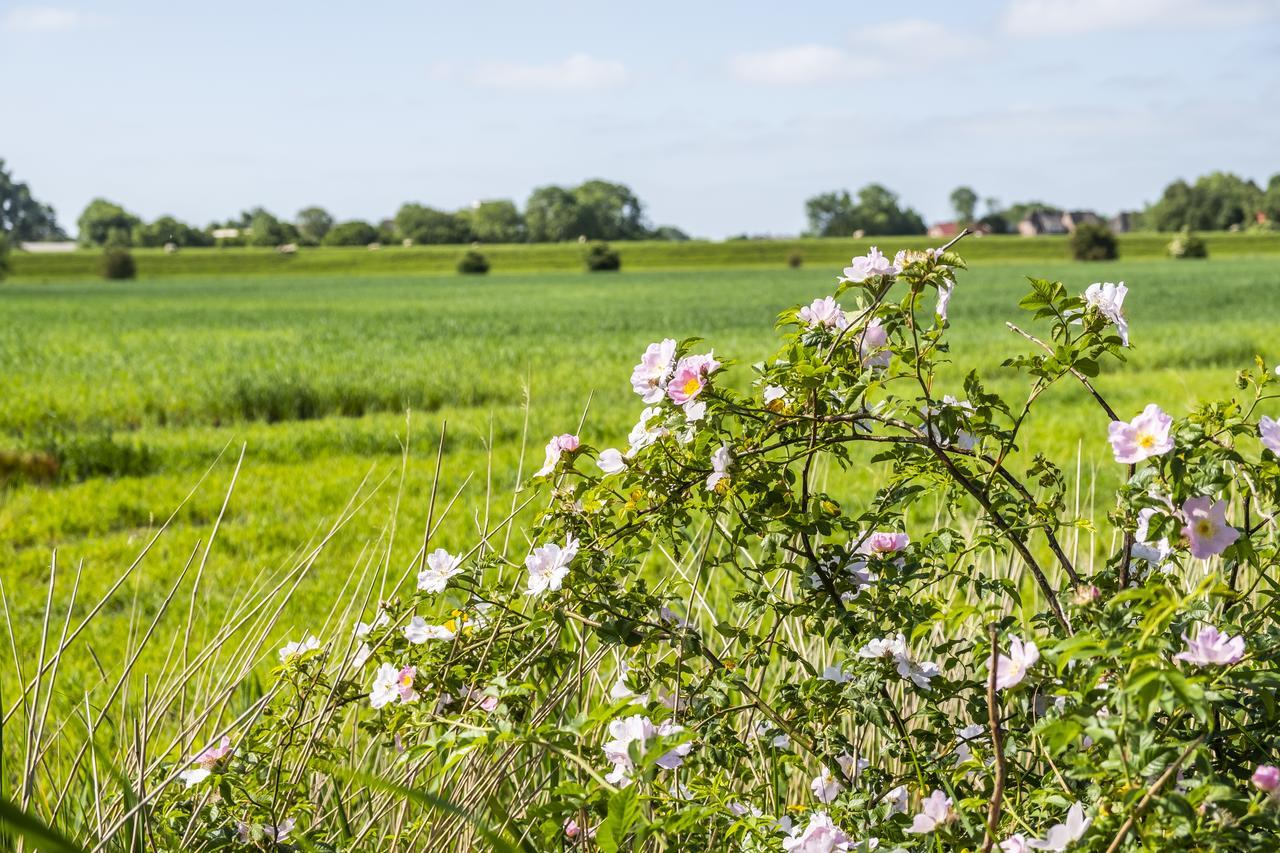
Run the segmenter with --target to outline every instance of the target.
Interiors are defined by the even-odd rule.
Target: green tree
[[[100,246],[125,247],[133,244],[133,232],[140,224],[140,219],[113,202],[100,198],[95,198],[87,206],[77,221],[78,239],[82,246]]]
[[[8,239],[4,233],[0,233],[0,281],[4,278],[8,271]]]
[[[206,232],[192,227],[169,215],[163,215],[152,222],[136,228],[134,233],[136,245],[144,247],[162,247],[169,242],[184,247],[212,246],[214,241]]]
[[[413,203],[408,203],[401,206],[394,219],[395,231],[403,238],[408,238],[419,244],[453,244],[470,242],[471,234],[466,222],[458,215]]]
[[[806,215],[809,226],[808,233],[813,236],[848,236],[855,231],[856,207],[850,194],[846,189],[838,192],[829,192],[812,197],[806,201]]]
[[[1267,219],[1273,229],[1280,225],[1280,173],[1271,177],[1261,202],[1260,209]]]
[[[926,229],[923,220],[915,210],[899,206],[898,196],[880,184],[870,184],[859,190],[856,201],[847,190],[825,193],[806,200],[806,211],[810,236],[849,236],[858,230],[869,236],[924,234]]]
[[[688,241],[692,238],[685,232],[675,226],[665,225],[655,229],[648,235],[650,239],[664,241],[679,242]]]
[[[588,239],[617,240],[641,239],[647,235],[642,203],[632,190],[624,185],[597,179],[585,182],[574,190],[573,195],[578,207],[582,232]]]
[[[963,225],[967,225],[974,222],[978,200],[978,195],[971,187],[961,186],[953,190],[950,196],[950,201],[957,217],[957,221]]]
[[[1175,231],[1187,228],[1194,230],[1225,230],[1250,224],[1264,204],[1264,193],[1254,182],[1230,173],[1216,172],[1199,177],[1192,185],[1180,179],[1167,186],[1161,198],[1146,211],[1146,221],[1160,231]]]
[[[322,244],[329,246],[363,246],[377,241],[377,230],[366,221],[354,220],[336,224],[326,234]]]
[[[334,223],[333,217],[325,210],[317,205],[302,209],[297,215],[295,224],[300,236],[300,240],[308,245],[319,245]]]
[[[0,234],[7,234],[13,242],[66,240],[67,236],[64,230],[57,224],[53,208],[34,199],[27,183],[16,181],[5,167],[5,161],[0,158]]]
[[[508,200],[488,200],[476,202],[471,208],[459,212],[458,216],[463,220],[474,239],[486,243],[510,243],[523,242],[526,238],[526,229],[524,219],[513,202]]]
[[[248,212],[249,243],[253,246],[270,247],[297,242],[299,235],[297,229],[291,224],[280,220],[264,208],[258,207]]]
[[[556,242],[575,239],[581,234],[580,211],[574,193],[562,187],[551,185],[534,189],[526,204],[525,216],[528,238],[532,242]]]

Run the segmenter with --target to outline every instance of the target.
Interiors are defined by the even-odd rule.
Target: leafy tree
[[[323,208],[316,206],[310,206],[298,212],[295,225],[299,233],[300,240],[308,245],[319,245],[334,223],[333,217]]]
[[[0,233],[0,280],[2,280],[8,271],[8,240],[4,233]]]
[[[1271,177],[1261,203],[1260,210],[1273,228],[1280,224],[1280,173]]]
[[[192,227],[169,215],[163,215],[149,224],[141,225],[135,230],[135,241],[138,246],[156,248],[171,243],[184,247],[213,246],[214,240],[210,235],[203,231]]]
[[[57,224],[53,208],[36,200],[32,195],[27,183],[15,181],[5,166],[5,161],[0,157],[0,234],[7,234],[13,242],[40,241],[58,241],[68,239],[65,231]]]
[[[291,224],[280,220],[264,208],[259,207],[249,211],[248,228],[250,232],[248,236],[250,245],[262,247],[268,247],[297,242],[299,234],[296,228]]]
[[[532,242],[556,242],[575,239],[581,234],[580,211],[574,193],[562,187],[549,185],[533,190],[526,204],[525,216],[528,238]]]
[[[458,217],[463,220],[474,239],[486,243],[509,243],[524,242],[526,238],[525,220],[511,200],[487,200],[477,202],[470,208],[459,212]]]
[[[651,239],[663,241],[680,242],[687,241],[691,239],[687,233],[677,227],[668,225],[664,225],[653,230],[649,236]]]
[[[323,244],[327,246],[364,246],[377,241],[377,230],[366,221],[354,220],[337,224],[328,231],[323,240]]]
[[[974,221],[978,199],[978,195],[971,187],[961,186],[954,189],[950,195],[950,200],[957,217],[957,221],[963,224],[968,224]]]
[[[471,234],[466,221],[458,215],[413,203],[408,203],[401,206],[394,219],[395,232],[401,237],[410,239],[419,244],[453,244],[470,242]]]
[[[1033,213],[1045,212],[1060,213],[1060,208],[1038,201],[1029,201],[1012,204],[1000,214],[1011,228]]]
[[[83,246],[100,246],[123,247],[133,245],[134,230],[140,225],[140,218],[124,210],[121,206],[102,198],[95,198],[86,207],[77,222],[79,243]]]
[[[596,179],[587,181],[572,191],[579,209],[582,232],[588,239],[615,240],[641,239],[647,235],[642,204],[638,197],[627,186]]]
[[[809,233],[813,236],[848,236],[859,230],[870,236],[922,234],[926,231],[923,219],[913,209],[900,207],[897,195],[880,184],[870,184],[859,190],[856,202],[847,190],[831,192],[812,197],[806,203],[806,212],[809,223]]]
[[[1176,231],[1185,227],[1194,230],[1226,230],[1233,227],[1242,227],[1252,222],[1256,212],[1264,207],[1264,193],[1255,183],[1230,173],[1216,172],[1198,178],[1191,186],[1181,179],[1167,186],[1160,200],[1147,209],[1147,221],[1159,231]]]

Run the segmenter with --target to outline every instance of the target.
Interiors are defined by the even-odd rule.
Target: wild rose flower
[[[896,276],[900,270],[875,247],[871,247],[867,255],[852,258],[850,266],[844,269],[844,281],[859,283],[875,276]]]
[[[1114,421],[1109,426],[1108,439],[1112,447],[1115,460],[1120,463],[1135,464],[1151,457],[1168,453],[1174,449],[1174,442],[1170,434],[1172,418],[1154,403],[1146,406],[1143,411],[1130,422]]]
[[[597,461],[597,465],[606,476],[619,473],[625,469],[627,465],[620,451],[610,448],[600,452]]]
[[[686,356],[677,363],[673,376],[667,387],[667,395],[673,403],[683,406],[695,400],[706,386],[710,375],[720,367],[720,363],[714,359],[713,353]]]
[[[637,423],[632,429],[629,436],[629,448],[627,456],[631,457],[644,448],[649,446],[667,435],[669,431],[660,423],[654,427],[653,422],[655,418],[660,418],[662,411],[657,407],[646,407],[642,412]]]
[[[1183,660],[1196,666],[1223,665],[1233,664],[1244,658],[1245,644],[1242,636],[1231,637],[1220,633],[1214,626],[1203,626],[1193,640],[1183,633],[1183,639],[1186,643],[1186,650],[1175,655],[1173,660]]]
[[[1166,537],[1154,542],[1149,540],[1149,530],[1151,520],[1157,512],[1156,508],[1147,507],[1138,512],[1138,522],[1131,551],[1132,556],[1146,562],[1153,568],[1161,568],[1173,551]]]
[[[906,831],[915,834],[927,834],[943,827],[955,820],[957,816],[953,808],[951,799],[941,790],[934,790],[930,796],[922,801],[921,811],[914,816],[912,824]]]
[[[873,640],[864,645],[858,652],[859,657],[871,659],[895,659],[908,656],[904,634],[900,633],[893,636]]]
[[[889,816],[907,813],[909,806],[909,793],[907,787],[899,785],[887,792],[880,802],[889,804]]]
[[[856,780],[862,771],[870,766],[870,761],[846,752],[838,756],[836,760],[842,771],[845,777],[851,780]]]
[[[849,325],[847,316],[839,304],[832,296],[816,299],[808,306],[801,308],[797,315],[799,320],[811,328],[821,328],[843,330]]]
[[[575,435],[566,433],[553,437],[546,446],[544,464],[533,476],[538,477],[546,476],[553,472],[558,464],[563,453],[571,453],[577,450],[579,446],[579,438]]]
[[[893,531],[879,531],[868,534],[858,548],[858,553],[879,557],[885,557],[903,550],[909,545],[910,539],[909,534]]]
[[[1070,845],[1081,839],[1092,823],[1092,818],[1085,818],[1081,804],[1075,803],[1069,808],[1066,823],[1052,826],[1044,840],[1034,839],[1027,842],[1028,846],[1034,849],[1053,851],[1065,851]]]
[[[783,850],[789,853],[833,853],[833,851],[849,851],[853,849],[853,839],[835,824],[825,812],[815,812],[810,818],[808,825],[802,830],[797,827],[790,830],[789,836],[782,841]]]
[[[266,839],[277,843],[287,840],[296,825],[295,819],[291,817],[284,820],[279,826],[264,825],[259,828]],[[247,845],[253,842],[253,826],[242,821],[237,821],[237,833],[238,839],[241,844]]]
[[[1085,290],[1084,299],[1088,307],[1096,310],[1116,326],[1124,346],[1129,346],[1128,325],[1123,310],[1123,303],[1128,290],[1123,282],[1116,283],[1105,282],[1092,284]]]
[[[399,686],[400,669],[391,664],[385,663],[380,665],[375,674],[374,681],[369,696],[371,706],[375,709],[379,709],[399,699],[400,695]]]
[[[825,667],[821,676],[822,680],[828,681],[837,684],[843,684],[849,682],[852,678],[851,674],[846,673],[842,667],[837,665],[829,665]]]
[[[419,644],[434,640],[453,640],[456,635],[456,624],[452,620],[446,625],[429,625],[422,616],[414,616],[409,623],[401,630],[409,643]]]
[[[414,682],[416,675],[416,667],[410,665],[403,668],[397,673],[396,690],[401,704],[408,704],[417,701],[420,697],[414,687]]]
[[[365,665],[373,653],[372,647],[367,643],[361,643],[352,656],[351,663],[352,668],[359,669]]]
[[[1188,499],[1183,505],[1181,514],[1186,524],[1181,530],[1182,535],[1189,539],[1191,554],[1197,559],[1207,559],[1222,553],[1239,538],[1239,531],[1227,523],[1225,516],[1227,505],[1225,500],[1213,501],[1208,495]]]
[[[888,333],[877,318],[873,318],[865,327],[858,337],[858,343],[863,365],[868,368],[883,368],[888,366],[891,361],[892,353],[887,347],[888,339]]]
[[[440,593],[446,588],[448,580],[461,572],[462,557],[451,555],[442,548],[438,548],[427,556],[426,561],[427,568],[417,574],[417,588],[422,591],[430,593]]]
[[[648,346],[640,361],[632,371],[631,382],[633,388],[646,404],[658,403],[664,396],[667,382],[671,375],[677,342],[669,338]]]
[[[935,416],[942,415],[946,409],[954,409],[959,410],[962,422],[975,410],[968,400],[961,401],[951,395],[944,395],[940,406],[927,410],[926,424],[932,440],[941,447],[949,447],[953,445],[962,450],[972,450],[976,443],[976,439],[971,433],[961,429],[957,430],[954,436],[945,435],[942,431],[941,426]]]
[[[967,762],[972,758],[972,752],[969,744],[985,734],[986,730],[982,725],[972,724],[957,730],[957,745],[955,751],[955,759],[954,764],[958,766]]]
[[[1259,427],[1260,439],[1265,448],[1275,455],[1280,456],[1280,422],[1264,415],[1260,418]]]
[[[810,788],[816,799],[825,804],[831,804],[845,789],[844,785],[833,775],[830,769],[824,767],[819,774],[811,782]]]
[[[608,732],[612,739],[604,744],[603,750],[607,759],[614,765],[614,769],[606,778],[610,783],[624,787],[631,783],[631,775],[635,769],[629,751],[631,743],[639,743],[639,753],[644,753],[649,741],[659,737],[672,737],[684,731],[683,727],[667,721],[655,726],[647,716],[635,715],[610,722]],[[655,762],[658,767],[671,770],[679,767],[692,748],[692,744],[685,742],[667,752]]]
[[[368,637],[372,630],[384,627],[391,622],[389,614],[384,611],[380,611],[371,623],[358,622],[355,631],[356,637],[361,638]]]
[[[765,407],[775,412],[784,410],[789,405],[790,401],[786,390],[783,386],[773,385],[769,385],[764,388],[762,394],[762,399]]]
[[[563,832],[566,838],[572,841],[577,839],[581,833],[581,829],[572,817],[566,819],[563,825]]]
[[[555,543],[544,545],[534,549],[527,557],[525,562],[528,570],[527,586],[529,595],[538,595],[549,590],[554,591],[559,590],[578,551],[579,545],[578,540],[569,534],[563,547]]]
[[[945,279],[938,287],[938,295],[936,307],[936,313],[944,322],[948,320],[948,310],[955,285],[955,281],[951,279]]]
[[[918,687],[928,691],[931,687],[931,680],[941,674],[940,669],[936,663],[929,661],[919,661],[909,658],[899,658],[896,662],[896,670],[901,677],[912,682]]]
[[[1251,778],[1252,783],[1261,791],[1271,793],[1280,788],[1280,768],[1273,765],[1258,765]]]
[[[706,489],[716,491],[720,485],[729,479],[728,469],[731,465],[732,459],[729,449],[726,445],[722,445],[711,455],[712,472],[706,479]]]
[[[224,735],[216,746],[209,746],[193,760],[193,766],[183,771],[179,775],[187,787],[192,787],[210,776],[214,768],[221,762],[233,753],[233,749],[230,745],[230,737]]]
[[[1031,641],[1024,641],[1018,637],[1011,637],[1009,655],[998,654],[995,685],[997,689],[1008,689],[1022,682],[1027,672],[1040,659],[1037,645]]]
[[[278,650],[279,659],[284,663],[299,659],[311,652],[318,650],[321,645],[318,639],[313,635],[308,635],[302,642],[288,642]]]
[[[1026,836],[1020,833],[1019,832],[1000,842],[998,846],[1003,853],[1027,853],[1032,849],[1029,845],[1029,841]]]
[[[633,691],[628,683],[629,668],[625,661],[620,665],[617,677],[610,690],[609,695],[612,700],[617,701],[635,698],[637,694]]]

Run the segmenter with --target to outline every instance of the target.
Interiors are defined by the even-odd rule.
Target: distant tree
[[[323,244],[327,246],[364,246],[377,241],[377,230],[367,222],[355,220],[337,224],[329,230],[323,240]]]
[[[281,221],[273,214],[261,207],[257,207],[248,212],[249,245],[263,247],[273,247],[288,243],[296,243],[299,238],[299,231],[290,223]]]
[[[1012,204],[1000,214],[1008,224],[1010,229],[1015,228],[1018,223],[1033,213],[1045,212],[1054,213],[1061,213],[1061,209],[1039,201],[1029,201]]]
[[[463,220],[474,239],[486,243],[509,243],[524,242],[526,238],[526,228],[524,219],[513,202],[508,200],[488,200],[476,202],[471,208],[460,211],[457,215]]]
[[[9,268],[8,263],[8,256],[9,246],[8,239],[4,233],[0,233],[0,281],[4,278],[7,273]]]
[[[412,203],[406,203],[400,208],[394,219],[395,230],[399,237],[413,240],[416,244],[454,244],[470,242],[471,234],[466,222],[459,215]]]
[[[1269,225],[1273,228],[1280,226],[1280,173],[1271,177],[1261,202],[1260,209],[1268,221]]]
[[[674,226],[665,225],[657,228],[652,231],[649,236],[654,240],[677,242],[689,241],[691,238],[686,232]]]
[[[135,242],[137,246],[159,248],[170,242],[182,247],[212,246],[214,242],[213,238],[204,231],[194,228],[169,215],[164,215],[148,224],[142,225],[135,229]]]
[[[534,189],[526,203],[525,216],[528,238],[532,242],[556,242],[575,239],[582,233],[579,208],[574,193],[562,187],[551,185]]]
[[[978,225],[986,228],[991,234],[1005,234],[1011,232],[1010,224],[1003,215],[991,211],[979,219],[977,223]]]
[[[971,187],[961,186],[953,190],[950,196],[950,201],[957,217],[957,221],[963,225],[971,224],[975,218],[978,195]]]
[[[845,190],[818,195],[806,200],[806,213],[809,223],[809,234],[813,236],[849,236],[859,230],[868,236],[924,234],[926,230],[924,221],[915,210],[899,207],[898,197],[882,185],[870,184],[859,190],[856,200]]]
[[[101,198],[95,198],[86,207],[77,222],[79,243],[84,246],[126,247],[133,245],[133,231],[141,224],[138,217],[125,211],[121,206]]]
[[[0,158],[0,234],[7,235],[13,243],[30,242],[67,240],[66,232],[57,224],[53,208],[34,199],[26,182],[17,182],[5,167],[5,161]]]
[[[297,215],[295,225],[299,233],[300,240],[308,245],[319,245],[334,223],[333,217],[323,208],[316,206],[311,206],[299,211]]]
[[[625,185],[597,179],[585,182],[572,191],[579,210],[581,233],[589,239],[610,240],[628,240],[641,239],[647,235],[642,203],[632,190]]]
[[[1216,172],[1198,178],[1192,185],[1180,179],[1167,186],[1160,200],[1149,207],[1145,214],[1146,222],[1160,231],[1174,231],[1186,228],[1193,230],[1225,230],[1250,224],[1264,204],[1264,193],[1255,183],[1230,173]]]
[[[386,245],[391,245],[400,242],[405,239],[397,227],[394,218],[385,218],[380,220],[376,227],[377,237],[376,242]]]

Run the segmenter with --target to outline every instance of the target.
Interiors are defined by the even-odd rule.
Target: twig
[[[1003,735],[1000,723],[1000,714],[996,686],[998,663],[997,627],[994,623],[988,627],[991,644],[991,654],[987,692],[989,715],[989,723],[995,767],[994,785],[988,812],[982,853],[990,853],[993,845],[1001,814],[1002,800],[1006,775],[1005,758],[1003,752]]]
[[[1122,825],[1105,853],[1115,853],[1146,808],[1163,787],[1174,777],[1191,754],[1205,740],[1205,735],[1202,734],[1189,744],[1178,759],[1165,770],[1149,787],[1133,811]]]

